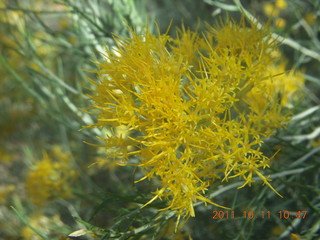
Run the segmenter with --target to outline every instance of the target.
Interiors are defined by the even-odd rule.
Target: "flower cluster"
[[[274,66],[278,61],[273,54],[277,49],[276,40],[271,37],[267,29],[263,28],[259,29],[255,23],[248,24],[243,20],[238,24],[232,21],[214,28],[208,25],[203,32],[189,30],[183,27],[177,31],[175,39],[165,34],[152,35],[147,29],[141,36],[131,30],[131,38],[115,38],[116,48],[107,50],[105,61],[98,63],[98,81],[92,81],[94,88],[91,98],[93,113],[97,115],[97,122],[89,126],[105,128],[104,146],[112,153],[112,158],[120,164],[131,164],[141,167],[145,175],[139,180],[154,179],[158,187],[154,192],[154,196],[147,204],[159,198],[167,201],[168,205],[165,209],[175,210],[179,217],[195,216],[193,205],[197,200],[219,206],[204,196],[206,189],[214,182],[227,181],[231,178],[240,177],[245,180],[241,187],[252,184],[254,175],[260,177],[264,183],[277,193],[263,174],[263,169],[269,167],[270,159],[261,152],[261,146],[264,140],[272,135],[276,129],[283,126],[288,119],[288,114],[284,113],[285,107],[299,85],[295,78],[288,78],[284,70]],[[286,78],[293,87],[288,88],[281,82]]]
[[[277,28],[282,28],[286,26],[286,21],[284,18],[280,17],[281,13],[286,9],[288,5],[286,1],[287,0],[276,0],[274,3],[270,2],[265,3],[263,7],[263,10],[266,16],[273,20],[273,22]]]
[[[72,167],[70,163],[70,154],[63,152],[59,146],[55,146],[52,151],[51,155],[45,154],[41,160],[34,167],[34,169],[29,172],[26,181],[26,188],[29,196],[31,200],[35,205],[42,206],[50,200],[57,198],[68,198],[72,196],[71,189],[71,181],[75,179],[76,174]]]
[[[41,229],[41,233],[46,234],[46,236],[49,236],[53,238],[50,239],[54,239],[58,235],[56,233],[53,237],[52,231],[52,229],[57,229],[61,230],[64,225],[59,216],[59,215],[56,214],[52,216],[47,216],[43,214],[38,213],[31,216],[29,220],[29,224],[33,227],[37,229]],[[42,240],[43,238],[33,231],[30,227],[26,226],[24,226],[21,231],[21,238],[19,239],[28,240]],[[63,238],[61,235],[61,239]]]

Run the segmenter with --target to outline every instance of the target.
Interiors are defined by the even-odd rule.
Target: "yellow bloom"
[[[65,226],[63,222],[60,220],[60,216],[58,215],[54,215],[50,217],[37,213],[39,214],[34,214],[28,222],[31,226],[39,231],[43,234],[49,237],[51,233],[54,237],[58,237],[58,233],[59,234],[63,235],[58,231],[59,228],[63,228]],[[30,228],[28,226],[24,226],[21,231],[21,236],[23,240],[39,240],[44,239],[41,237]]]
[[[260,149],[264,139],[270,137],[276,128],[281,127],[288,119],[283,114],[283,109],[289,98],[282,97],[279,103],[278,93],[288,91],[284,88],[280,90],[277,76],[283,72],[267,70],[275,63],[274,53],[278,48],[265,28],[259,29],[253,22],[249,28],[243,19],[239,25],[231,21],[216,28],[209,26],[203,33],[193,32],[184,28],[179,30],[175,39],[165,35],[153,35],[147,30],[141,35],[131,32],[132,38],[124,39],[119,37],[115,39],[117,49],[107,50],[105,61],[99,63],[98,82],[92,81],[94,88],[92,97],[94,113],[99,121],[89,127],[104,127],[108,133],[105,138],[100,138],[107,149],[112,149],[115,160],[123,164],[128,163],[144,169],[145,176],[138,181],[156,179],[158,183],[151,199],[146,205],[157,199],[167,200],[168,205],[165,209],[175,210],[178,216],[194,216],[193,203],[200,201],[220,206],[203,195],[213,181],[226,181],[237,176],[245,180],[243,186],[253,183],[253,177],[257,176],[274,191],[277,192],[270,184],[268,178],[263,175],[263,169],[269,167],[270,159],[262,153]],[[125,128],[125,134],[119,134],[119,126]]]
[[[277,8],[282,9],[283,9],[287,8],[287,4],[286,0],[276,0],[275,4]]]
[[[286,20],[282,18],[277,18],[275,21],[275,26],[279,28],[281,28],[285,27],[286,23]]]
[[[26,186],[28,194],[32,202],[37,205],[42,206],[48,201],[55,198],[67,198],[71,197],[71,193],[70,182],[74,179],[75,175],[74,171],[70,165],[70,155],[62,152],[60,148],[54,147],[52,156],[57,160],[55,161],[51,159],[48,154],[44,154],[42,160],[37,163],[34,167],[34,169],[29,172],[26,181]]]
[[[301,239],[299,235],[294,233],[291,233],[290,236],[291,239],[294,240],[300,240]]]
[[[264,3],[263,10],[266,16],[271,17],[275,17],[279,16],[280,12],[278,8],[275,7],[273,3],[266,3],[265,5]]]
[[[271,101],[277,101],[281,104],[277,108],[287,107],[291,107],[291,103],[298,95],[299,91],[304,84],[304,79],[301,72],[296,71],[286,71],[286,63],[282,63],[278,65],[272,65],[268,66],[264,73],[264,80],[257,84],[250,90],[246,96],[246,101],[254,112],[264,114],[265,109],[269,107]],[[272,117],[283,118],[283,115],[279,114]]]
[[[304,17],[304,18],[307,22],[308,24],[312,24],[316,21],[317,17],[315,14],[316,13],[310,12],[308,12]]]

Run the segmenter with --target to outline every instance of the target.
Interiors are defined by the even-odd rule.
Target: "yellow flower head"
[[[286,20],[282,18],[276,18],[275,21],[275,26],[279,28],[281,28],[285,27],[286,23]]]
[[[308,12],[304,17],[305,21],[309,24],[311,25],[315,22],[317,18],[316,14],[312,12]]]
[[[28,223],[33,227],[42,231],[40,232],[44,234],[47,236],[58,236],[59,232],[64,225],[64,223],[60,220],[60,216],[59,215],[55,215],[51,216],[50,217],[40,213],[35,213],[37,214],[32,215]],[[21,235],[21,239],[26,240],[39,240],[43,239],[28,226],[24,226],[21,231],[20,233]],[[58,239],[63,239],[63,237],[62,237]]]
[[[36,164],[35,163],[34,169],[29,171],[26,181],[26,187],[28,194],[30,198],[33,203],[39,206],[43,206],[47,202],[55,198],[66,198],[71,197],[71,192],[70,183],[75,177],[75,173],[70,164],[70,155],[64,152],[58,147],[55,146],[50,157],[48,154],[44,154],[43,158]]]
[[[287,8],[287,4],[286,0],[276,0],[275,4],[277,8],[282,9],[283,9]]]
[[[277,17],[280,13],[280,12],[279,8],[275,7],[274,4],[269,2],[269,3],[264,4],[263,9],[264,12],[266,16],[271,17]]]
[[[252,184],[254,175],[260,177],[264,183],[276,192],[262,173],[262,169],[269,167],[270,159],[261,152],[260,147],[264,139],[271,136],[275,128],[281,127],[287,119],[283,114],[283,102],[288,101],[277,94],[278,79],[272,71],[266,72],[275,62],[274,53],[278,47],[265,28],[260,29],[252,22],[248,27],[243,19],[239,25],[231,21],[216,28],[209,26],[203,33],[183,28],[177,31],[177,37],[173,38],[165,34],[152,35],[147,29],[141,36],[132,31],[130,38],[115,38],[116,48],[107,50],[106,59],[98,64],[98,81],[92,81],[94,88],[91,98],[93,102],[92,108],[97,116],[97,123],[90,125],[107,129],[108,133],[105,138],[100,138],[108,149],[112,149],[113,158],[122,164],[128,163],[144,169],[145,176],[141,179],[156,179],[157,187],[154,192],[154,196],[147,204],[159,198],[167,201],[168,205],[166,209],[175,210],[178,216],[195,216],[193,204],[198,201],[217,205],[203,195],[213,181],[227,181],[235,176],[245,180],[241,187]],[[125,130],[123,134],[118,133],[119,127]]]

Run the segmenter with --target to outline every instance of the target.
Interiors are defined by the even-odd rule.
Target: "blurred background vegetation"
[[[320,109],[320,0],[259,0],[255,1],[225,0],[176,0],[60,0],[0,0],[0,112],[0,239],[24,239],[28,240],[49,239],[155,239],[320,239],[320,234]],[[176,219],[172,212],[157,212],[165,205],[160,201],[153,203],[142,209],[140,207],[151,198],[149,182],[132,183],[137,169],[129,166],[121,167],[106,158],[106,151],[89,145],[83,142],[100,144],[95,137],[104,134],[98,129],[80,129],[84,126],[95,121],[85,110],[90,104],[86,96],[91,88],[88,78],[95,80],[96,65],[92,61],[101,60],[105,47],[114,47],[113,34],[124,37],[129,36],[128,24],[139,33],[148,22],[152,32],[156,32],[153,22],[157,22],[162,33],[166,31],[171,22],[170,34],[174,35],[176,26],[183,24],[195,30],[200,20],[212,24],[227,16],[239,20],[242,12],[246,17],[253,16],[260,22],[269,24],[271,30],[282,43],[280,47],[289,67],[302,72],[306,85],[302,88],[303,96],[292,106],[293,118],[286,129],[279,130],[275,136],[267,140],[264,149],[266,155],[271,156],[280,149],[267,172],[271,175],[273,185],[285,198],[279,198],[266,186],[259,184],[236,190],[240,183],[235,179],[227,184],[211,186],[207,195],[230,207],[237,213],[250,210],[257,214],[262,211],[270,211],[271,217],[248,219],[212,219],[212,211],[221,209],[200,204],[196,208],[196,217],[189,220],[179,231],[175,232],[174,226]],[[307,211],[307,217],[280,218],[278,211],[291,211],[293,217],[297,211]]]

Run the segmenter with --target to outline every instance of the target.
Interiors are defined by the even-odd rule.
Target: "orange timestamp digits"
[[[252,220],[250,219],[259,219],[257,218],[264,219],[270,219],[271,217],[271,212],[269,211],[262,211],[256,212],[251,210],[238,212],[237,214],[233,211],[223,210],[218,211],[212,211],[213,215],[212,214],[212,219],[218,220],[221,219],[238,219],[240,218]],[[299,211],[295,212],[284,210],[283,210],[276,212],[278,213],[273,215],[276,216],[280,218],[281,219],[293,219],[298,218],[305,219],[307,215],[307,211]]]
[[[255,213],[255,212],[251,210],[247,211],[243,211],[237,214],[237,216],[236,217],[235,211],[230,211],[224,210],[226,211],[212,211],[213,214],[212,219],[232,219],[241,218],[248,219],[259,218],[263,219],[265,218],[270,219],[271,215],[270,211],[260,211],[259,213]]]
[[[307,215],[307,211],[301,211],[293,212],[285,210],[278,212],[280,220],[281,219],[287,219],[298,218],[305,219]]]
[[[235,217],[235,211],[230,211],[226,210],[224,211],[220,210],[222,211],[212,211],[213,214],[212,219],[234,219]]]

